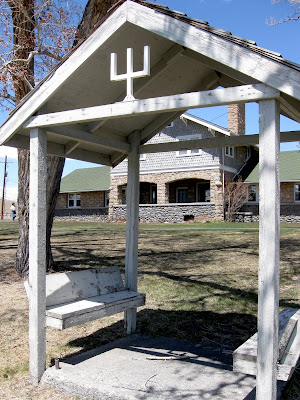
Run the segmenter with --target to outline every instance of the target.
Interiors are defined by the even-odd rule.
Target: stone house
[[[61,181],[60,191],[57,202],[55,216],[58,217],[76,217],[94,215],[106,216],[108,213],[109,193],[110,179],[110,167],[105,166],[99,167],[78,169],[65,176]]]
[[[288,222],[300,222],[300,150],[294,151],[286,151],[280,153],[280,191],[281,203],[280,207],[281,221]],[[244,182],[249,185],[250,197],[247,203],[242,208],[242,213],[239,218],[246,216],[246,220],[257,220],[259,212],[259,165],[258,163],[249,175],[244,177]]]
[[[224,188],[225,180],[232,178],[248,165],[257,151],[254,147],[242,146],[208,149],[183,150],[165,153],[141,154],[140,159],[140,222],[182,222],[189,219],[198,220],[224,220]],[[228,130],[189,114],[185,113],[153,137],[147,144],[197,139],[203,139],[228,135],[232,132],[238,134],[245,134],[245,106],[233,104],[228,107]],[[113,220],[126,220],[126,214],[127,158],[112,170],[111,175],[109,217]]]

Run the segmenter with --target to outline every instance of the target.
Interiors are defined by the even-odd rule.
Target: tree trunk
[[[19,239],[16,257],[16,271],[22,277],[28,276],[29,260],[29,238],[28,234],[29,226],[29,152],[25,150],[19,150],[18,154],[19,170],[18,178],[19,188],[18,200],[19,216]],[[65,160],[62,157],[50,156],[48,158],[47,173],[47,235],[46,239],[47,253],[47,270],[53,268],[53,260],[50,239],[57,197],[58,197],[62,172]],[[22,0],[22,5],[27,12],[22,13],[18,13],[13,6],[14,2],[9,2],[11,7],[14,24],[15,47],[19,49],[18,54],[18,58],[27,58],[28,54],[34,49],[34,26],[32,25],[34,0]],[[74,44],[84,38],[92,32],[96,24],[105,16],[107,12],[118,0],[91,0],[87,2],[82,21],[78,29],[78,34]],[[24,80],[22,80],[16,76],[15,91],[17,101],[19,101],[29,92],[29,85],[24,84]],[[33,62],[27,68],[25,75],[32,86],[34,86],[34,67]],[[28,22],[28,15],[32,16]]]
[[[18,197],[19,219],[19,235],[18,246],[16,256],[16,270],[20,277],[27,277],[29,265],[29,178],[29,151],[25,150],[18,150],[18,157],[19,169],[18,180],[19,190]],[[62,172],[64,167],[65,159],[61,157],[53,156],[48,156],[47,165],[47,221],[46,242],[47,256],[46,267],[49,271],[53,266],[53,258],[51,248],[51,233],[56,203],[59,192]]]
[[[19,238],[16,256],[16,271],[22,277],[28,276],[29,260],[29,163],[29,151],[25,150],[18,150],[18,198],[19,220]],[[34,29],[34,0],[24,0],[20,2],[9,1],[9,4],[12,12],[14,39],[14,48],[17,59],[26,59],[35,46]],[[48,271],[53,266],[53,260],[50,240],[56,202],[59,192],[61,177],[65,159],[60,157],[48,156],[47,173],[47,234],[46,238],[47,254],[47,262],[46,267]],[[17,105],[34,85],[34,65],[33,60],[29,64],[25,64],[21,67],[22,74],[19,69],[14,78],[14,88]]]

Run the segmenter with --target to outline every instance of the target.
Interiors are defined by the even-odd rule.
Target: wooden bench
[[[278,366],[278,375],[277,379],[285,381],[289,380],[297,364],[300,354],[300,310],[298,309],[288,307],[279,314],[279,351],[277,368]],[[233,371],[239,372],[251,375],[256,375],[257,353],[257,333],[256,333],[233,352]]]
[[[55,273],[46,276],[46,325],[60,330],[121,312],[133,308],[144,305],[145,303],[145,294],[127,290],[124,286],[120,271],[118,267],[110,267],[106,268],[81,270],[64,273]],[[29,286],[27,280],[25,283],[27,294],[29,294]]]

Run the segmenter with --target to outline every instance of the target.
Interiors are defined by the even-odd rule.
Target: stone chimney
[[[239,104],[234,104],[228,105],[228,129],[233,132],[239,134],[245,134],[245,106],[244,102]]]

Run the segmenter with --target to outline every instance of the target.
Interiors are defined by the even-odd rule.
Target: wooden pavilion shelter
[[[279,154],[280,141],[300,141],[300,131],[280,132],[280,113],[300,123],[300,66],[286,60],[276,53],[260,48],[254,42],[237,37],[228,32],[210,27],[206,22],[189,18],[184,14],[170,10],[166,7],[140,0],[120,0],[108,13],[90,36],[80,43],[64,59],[17,107],[0,129],[0,143],[10,146],[30,149],[30,256],[29,283],[31,288],[30,307],[30,371],[33,382],[38,383],[45,369],[45,310],[46,162],[47,153],[111,166],[115,166],[128,156],[126,256],[125,282],[128,289],[137,290],[138,256],[139,153],[260,144],[260,220],[257,391],[257,399],[270,400],[276,398],[278,335],[280,228],[279,212],[280,204]],[[164,127],[188,109],[249,102],[259,102],[259,134],[148,145],[144,144]],[[125,319],[128,333],[135,331],[136,309],[125,311]]]

